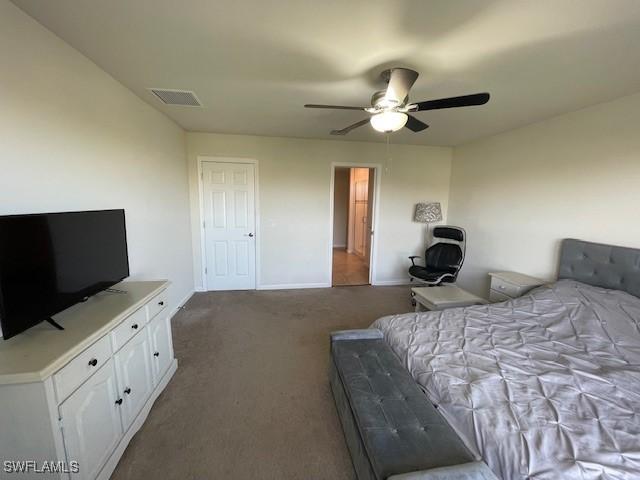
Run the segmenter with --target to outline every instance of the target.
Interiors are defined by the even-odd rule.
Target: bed
[[[503,303],[430,312],[395,315],[379,319],[371,326],[382,331],[385,339],[429,398],[470,449],[480,455],[495,474],[504,479],[640,479],[640,250],[591,243],[568,239],[562,243],[558,282],[536,289],[525,296]]]

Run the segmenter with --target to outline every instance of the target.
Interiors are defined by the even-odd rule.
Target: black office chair
[[[409,273],[412,282],[416,280],[428,286],[436,286],[445,283],[454,283],[462,266],[464,260],[466,248],[466,235],[465,230],[459,227],[449,226],[439,226],[434,228],[433,233],[434,243],[425,250],[425,266],[416,265],[415,260],[420,256],[413,256],[409,257],[413,265],[409,268]]]

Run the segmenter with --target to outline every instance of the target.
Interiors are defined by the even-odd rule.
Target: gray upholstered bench
[[[359,480],[496,480],[495,476],[484,463],[476,459],[437,411],[383,339],[382,332],[374,329],[335,332],[331,334],[331,386],[349,450]]]

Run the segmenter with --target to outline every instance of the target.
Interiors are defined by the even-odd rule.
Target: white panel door
[[[173,358],[172,339],[170,324],[170,318],[162,315],[158,315],[149,323],[148,328],[151,343],[152,357],[151,357],[154,386],[156,386],[167,370]]]
[[[71,474],[72,479],[94,479],[122,437],[122,430],[120,410],[121,406],[120,397],[118,393],[113,361],[110,359],[74,393],[60,406],[60,413],[62,421],[64,443],[68,461],[79,461],[80,471],[76,474]]]
[[[118,382],[119,394],[123,401],[121,405],[122,421],[124,430],[127,430],[148,399],[153,388],[151,366],[151,355],[148,335],[144,332],[139,332],[121,350],[114,355]]]
[[[364,257],[368,249],[367,244],[369,241],[369,235],[367,235],[368,215],[368,198],[369,170],[364,168],[356,168],[353,183],[355,201],[354,208],[354,249],[356,254]]]
[[[367,214],[368,206],[366,202],[357,202],[355,206],[355,252],[359,255],[365,257],[367,250]]]
[[[204,229],[207,290],[243,290],[255,288],[255,194],[254,165],[238,163],[204,162],[202,168]]]

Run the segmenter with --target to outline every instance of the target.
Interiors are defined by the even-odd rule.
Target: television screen
[[[0,326],[5,340],[27,329],[61,311],[117,283],[129,275],[124,209],[95,211],[0,216]]]

